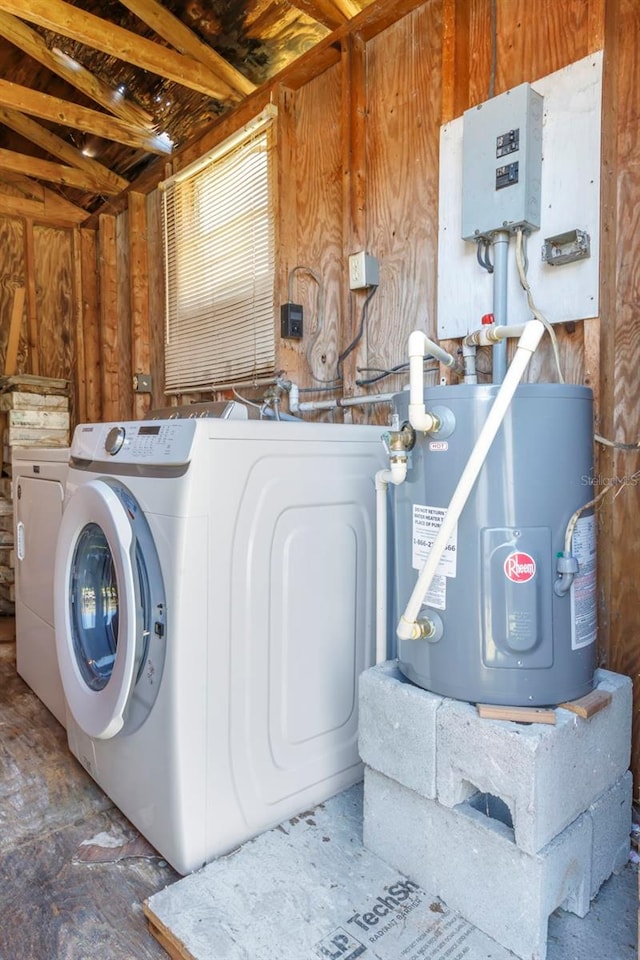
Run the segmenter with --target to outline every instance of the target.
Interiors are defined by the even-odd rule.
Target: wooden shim
[[[25,287],[17,287],[14,292],[14,296],[11,315],[9,331],[6,350],[4,372],[5,376],[12,376],[17,373],[17,358],[22,324],[23,312],[25,297]]]
[[[566,702],[559,705],[562,708],[570,711],[585,719],[589,719],[596,714],[608,706],[612,699],[612,693],[602,690],[595,690],[583,697],[571,702]]]
[[[150,933],[154,937],[167,953],[172,960],[194,960],[193,954],[175,936],[162,922],[153,912],[146,900],[143,904],[143,910],[147,919]]]
[[[555,725],[556,721],[555,709],[549,708],[522,707],[484,704],[477,704],[478,715],[482,718],[487,719],[506,720],[523,723],[541,723]]]

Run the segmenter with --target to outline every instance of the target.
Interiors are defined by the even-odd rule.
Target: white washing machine
[[[57,660],[54,630],[54,604],[53,597],[54,561],[57,537],[62,515],[65,485],[69,456],[69,448],[14,448],[12,452],[12,490],[14,518],[16,652],[17,671],[59,722],[65,724],[65,702]]]
[[[375,472],[387,463],[379,427],[203,419],[78,426],[73,439],[66,502],[56,556],[56,638],[67,707],[69,748],[121,810],[180,873],[188,873],[253,836],[341,790],[362,777],[357,748],[357,683],[359,673],[374,661]]]

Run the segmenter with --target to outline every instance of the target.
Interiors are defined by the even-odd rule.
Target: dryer
[[[380,427],[200,419],[78,426],[73,438],[66,502],[56,554],[56,639],[68,711],[69,748],[121,810],[180,873],[188,873],[253,836],[358,781],[362,772],[357,749],[357,680],[374,658],[374,610],[375,474],[386,462]]]
[[[59,722],[65,726],[65,703],[57,660],[54,629],[54,605],[53,598],[54,560],[57,536],[62,516],[64,493],[69,457],[69,448],[22,448],[12,447],[12,489],[14,520],[16,650],[17,671]]]

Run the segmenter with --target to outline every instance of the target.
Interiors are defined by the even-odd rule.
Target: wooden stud
[[[25,267],[27,288],[26,292],[27,314],[28,362],[28,369],[31,374],[38,376],[40,372],[40,361],[38,336],[35,255],[35,247],[33,221],[29,218],[25,218]]]
[[[16,287],[14,291],[10,323],[6,349],[4,372],[4,376],[12,376],[17,373],[17,358],[22,325],[25,296],[25,287]]]
[[[73,276],[73,308],[75,321],[74,326],[75,350],[75,388],[73,392],[75,400],[73,408],[75,422],[85,422],[87,418],[86,389],[86,366],[82,302],[82,244],[79,230],[74,230],[72,236]]]
[[[98,238],[99,258],[100,304],[100,361],[102,408],[102,418],[106,421],[120,419],[119,370],[120,366],[119,345],[119,325],[117,283],[116,223],[114,217],[101,214]]]
[[[145,196],[132,191],[129,196],[129,221],[128,225],[131,326],[131,353],[132,373],[150,373],[149,279],[147,233],[146,205]],[[140,419],[149,411],[150,394],[133,393],[133,419]]]
[[[81,276],[82,290],[82,334],[84,346],[84,370],[81,376],[85,383],[85,418],[92,423],[102,419],[101,381],[100,372],[99,307],[99,295],[97,253],[97,236],[94,230],[80,229]]]

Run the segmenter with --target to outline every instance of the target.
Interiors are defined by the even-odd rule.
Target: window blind
[[[271,171],[273,127],[271,110],[220,148],[162,185],[164,238],[166,265],[165,393],[172,394],[210,388],[217,385],[272,374],[275,364],[274,291],[274,206]]]

